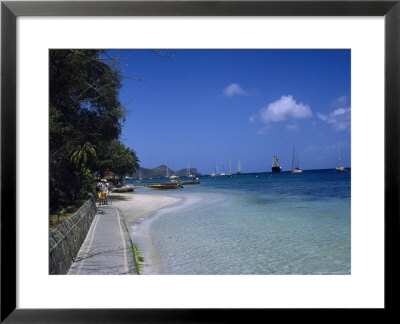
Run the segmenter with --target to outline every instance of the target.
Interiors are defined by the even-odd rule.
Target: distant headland
[[[181,177],[185,177],[189,175],[192,176],[201,176],[202,174],[198,172],[196,168],[182,169],[175,171],[169,168],[169,167],[165,165],[161,165],[152,169],[141,167],[134,173],[130,175],[129,176],[129,177],[136,178],[162,178],[169,177],[173,175],[175,175]]]

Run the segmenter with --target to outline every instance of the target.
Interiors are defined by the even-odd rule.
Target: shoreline
[[[152,273],[157,263],[156,258],[151,256],[150,250],[151,243],[147,237],[143,237],[143,231],[139,231],[140,225],[162,209],[176,204],[182,201],[184,199],[167,195],[153,194],[147,194],[135,193],[112,193],[111,197],[111,205],[118,209],[125,222],[130,234],[132,242],[137,246],[144,258],[143,264],[143,270],[142,274],[148,274]]]

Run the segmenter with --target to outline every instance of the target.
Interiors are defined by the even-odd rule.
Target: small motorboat
[[[183,186],[177,183],[167,183],[163,184],[150,184],[146,186],[150,188],[153,189],[176,189],[183,188]]]
[[[169,183],[184,185],[199,184],[200,184],[200,180],[196,177],[194,178],[190,181],[174,180],[173,180],[170,182]]]

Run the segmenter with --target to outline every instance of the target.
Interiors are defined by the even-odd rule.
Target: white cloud
[[[293,98],[291,94],[287,96],[283,96],[278,100],[267,105],[267,107],[261,109],[258,114],[250,117],[250,121],[254,121],[256,119],[256,115],[262,121],[267,124],[289,120],[308,118],[312,116],[312,112],[309,106],[301,103],[297,103]]]
[[[348,105],[347,103],[348,99],[346,95],[339,97],[335,99],[332,103],[332,108],[338,108],[343,107]]]
[[[327,115],[319,113],[317,113],[317,117],[328,124],[332,126],[335,131],[341,131],[350,130],[351,124],[351,108],[340,108],[335,110]]]
[[[231,97],[235,95],[246,95],[248,94],[240,85],[236,83],[233,83],[229,85],[223,90],[223,95],[227,97]]]

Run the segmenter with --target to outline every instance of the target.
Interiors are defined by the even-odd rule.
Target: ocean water
[[[332,170],[319,170],[293,174],[286,172],[275,174],[268,173],[236,175],[232,178],[224,177],[199,177],[201,184],[187,185],[182,189],[161,191],[166,195],[183,198],[180,203],[159,210],[140,225],[138,229],[141,238],[137,243],[147,261],[152,260],[144,270],[144,274],[253,274],[295,274],[351,274],[351,172],[339,173]],[[144,194],[157,194],[161,192],[139,187],[134,190]]]

